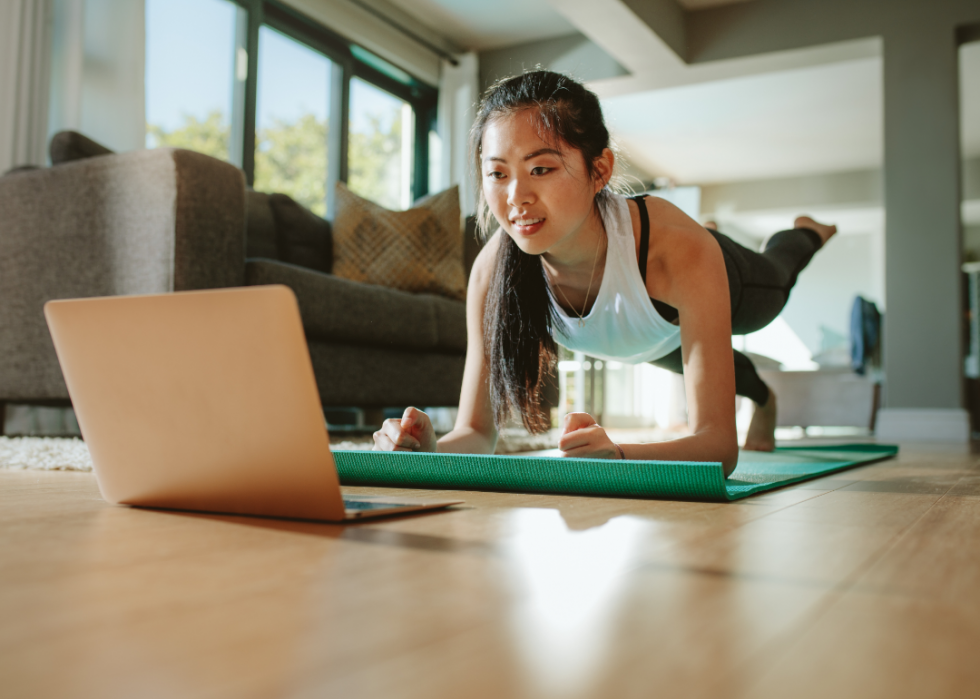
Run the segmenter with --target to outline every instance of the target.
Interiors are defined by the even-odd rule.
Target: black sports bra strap
[[[640,246],[638,258],[638,265],[641,277],[645,288],[646,283],[647,263],[650,227],[649,216],[644,200],[647,195],[643,194],[630,198],[637,202],[639,211],[641,224],[640,239]]]
[[[640,239],[640,246],[638,258],[639,271],[645,288],[646,284],[647,262],[649,242],[650,226],[648,211],[644,201],[647,195],[643,194],[631,198],[638,203],[641,224]],[[650,300],[659,315],[668,322],[676,324],[679,318],[679,313],[676,308],[651,297]]]

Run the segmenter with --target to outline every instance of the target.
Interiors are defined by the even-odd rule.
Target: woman
[[[798,217],[794,229],[773,235],[762,254],[747,250],[714,230],[706,230],[665,200],[653,197],[626,198],[610,190],[615,161],[597,97],[575,81],[556,73],[536,71],[496,83],[484,96],[470,138],[480,183],[480,230],[486,237],[492,218],[499,227],[473,264],[467,296],[468,349],[456,428],[437,441],[427,415],[412,407],[399,419],[389,419],[375,435],[375,449],[493,453],[498,429],[515,409],[530,432],[542,432],[550,426],[539,405],[542,383],[557,357],[556,342],[594,357],[637,363],[647,361],[684,375],[691,435],[666,443],[616,445],[589,414],[568,414],[558,446],[567,457],[705,461],[722,462],[727,476],[735,469],[738,451],[735,421],[735,394],[751,398],[756,406],[744,448],[773,450],[777,402],[746,356],[732,350],[731,335],[761,329],[779,314],[800,271],[837,229]]]

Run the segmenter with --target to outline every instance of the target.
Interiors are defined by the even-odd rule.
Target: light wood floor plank
[[[100,499],[92,474],[0,472],[0,696],[33,697],[467,697],[831,696],[856,697],[965,696],[980,683],[973,656],[980,645],[980,470],[973,455],[918,450],[891,461],[854,469],[731,504],[465,492],[466,504],[455,511],[373,521],[351,526],[110,507]],[[350,493],[379,494],[419,491],[351,487]]]

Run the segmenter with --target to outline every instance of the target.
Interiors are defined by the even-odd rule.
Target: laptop
[[[340,486],[296,299],[288,286],[265,286],[151,295],[49,301],[43,309],[81,431],[90,452],[101,495],[110,503],[158,508],[331,521],[339,521],[444,508],[462,501],[432,501],[398,497],[342,497]]]

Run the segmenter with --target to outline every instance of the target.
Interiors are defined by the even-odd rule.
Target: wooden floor
[[[980,697],[980,470],[974,455],[909,447],[898,458],[730,504],[464,493],[467,504],[454,511],[344,526],[141,510],[105,505],[88,473],[0,472],[0,698],[14,698],[487,697]]]

